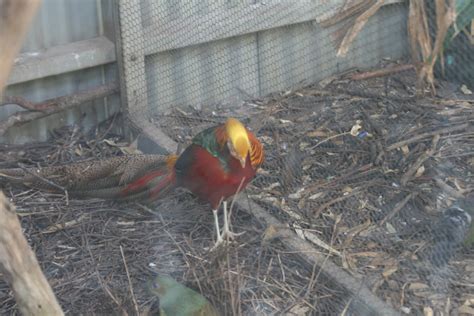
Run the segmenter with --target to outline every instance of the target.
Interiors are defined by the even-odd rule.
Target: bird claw
[[[218,249],[222,245],[226,243],[226,240],[223,239],[222,236],[219,236],[219,237],[216,241],[214,245],[210,250],[210,252],[212,252]]]
[[[246,233],[245,232],[237,233],[235,233],[229,230],[224,230],[222,233],[221,237],[225,240],[233,240],[242,235]]]
[[[237,233],[235,233],[231,231],[223,231],[221,235],[219,236],[218,237],[214,245],[210,250],[212,252],[219,248],[220,248],[221,245],[226,245],[231,241],[232,241],[237,237],[242,235],[246,233],[245,232]]]
[[[221,246],[219,245],[226,244],[232,240],[237,239],[235,238],[242,235],[246,232],[236,233],[232,232],[230,229],[230,224],[229,215],[227,211],[227,204],[224,200],[223,206],[224,214],[224,226],[222,230],[222,234],[219,225],[217,213],[217,209],[214,209],[213,212],[214,218],[217,237],[217,239],[214,245],[210,250],[211,252],[215,250]]]

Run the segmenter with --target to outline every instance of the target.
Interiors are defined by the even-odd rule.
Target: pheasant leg
[[[217,239],[215,243],[214,248],[218,246],[220,244],[224,242],[224,240],[221,235],[220,230],[218,218],[218,210],[216,209],[217,210],[213,210],[214,219],[215,223],[216,232],[217,236]]]
[[[225,201],[223,202],[224,218],[224,225],[222,234],[222,238],[225,239],[229,239],[233,240],[234,238],[239,236],[245,233],[246,232],[239,233],[235,233],[231,231],[230,230],[230,214],[228,214],[227,206],[227,202]]]

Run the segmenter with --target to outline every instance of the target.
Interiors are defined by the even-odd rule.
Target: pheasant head
[[[248,132],[244,126],[239,120],[232,118],[228,118],[225,124],[225,130],[228,137],[227,138],[226,144],[228,148],[231,155],[240,162],[243,168],[245,168],[247,157],[250,152],[252,148],[250,140],[248,136]]]

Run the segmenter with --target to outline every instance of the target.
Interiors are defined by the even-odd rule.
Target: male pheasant
[[[232,238],[237,235],[230,231],[230,220],[227,208],[227,199],[243,189],[255,176],[264,159],[263,147],[254,134],[247,130],[241,122],[234,118],[230,118],[224,123],[207,129],[201,132],[193,138],[192,142],[177,159],[175,166],[177,184],[188,189],[196,195],[211,204],[213,212],[217,235],[216,246],[223,242],[225,237]],[[217,211],[221,201],[223,202],[224,218],[224,225],[222,235],[220,232]]]

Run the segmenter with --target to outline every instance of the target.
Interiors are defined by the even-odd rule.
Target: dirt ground
[[[404,72],[387,77],[356,81],[350,80],[350,74],[259,98],[248,96],[242,104],[229,108],[221,105],[199,110],[189,107],[177,109],[156,117],[155,122],[176,141],[185,145],[197,132],[230,116],[237,117],[253,130],[264,145],[266,160],[256,179],[246,190],[250,198],[293,229],[297,236],[314,244],[314,251],[326,254],[330,260],[356,276],[364,276],[363,281],[373,292],[396,309],[408,314],[418,315],[428,308],[457,314],[474,309],[474,249],[462,248],[443,270],[432,266],[425,255],[437,233],[432,228],[444,208],[452,203],[451,194],[468,194],[473,187],[474,145],[474,96],[460,92],[459,86],[441,82],[435,97],[414,97],[414,72]],[[98,200],[73,200],[64,196],[1,185],[16,206],[25,232],[66,314],[89,314],[134,313],[133,292],[140,310],[145,311],[157,300],[146,288],[154,273],[169,274],[190,287],[199,290],[225,315],[273,315],[277,314],[316,315],[352,314],[346,309],[352,296],[288,248],[283,241],[262,242],[263,226],[244,209],[236,209],[233,214],[234,231],[246,231],[236,242],[220,253],[208,252],[214,237],[212,212],[187,192],[180,191],[150,206],[133,203],[124,204]],[[13,167],[19,162],[34,167],[126,154],[135,150],[112,132],[120,120],[117,116],[86,134],[76,126],[56,131],[49,142],[17,146],[1,145],[0,168]],[[13,296],[6,284],[0,282],[0,314],[17,314]]]

